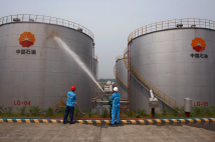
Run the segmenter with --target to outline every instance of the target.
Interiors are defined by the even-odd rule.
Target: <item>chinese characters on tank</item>
[[[195,54],[197,53],[193,54],[193,53],[189,55],[193,58],[208,58],[208,55],[206,54]]]
[[[15,51],[17,52],[15,53],[20,54],[31,54],[36,55],[36,50],[32,49],[20,49],[22,50],[19,49]]]

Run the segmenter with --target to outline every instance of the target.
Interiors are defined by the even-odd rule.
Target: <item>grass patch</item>
[[[31,107],[24,106],[21,108],[15,108],[19,111],[17,113],[13,113],[13,107],[4,107],[2,104],[0,107],[0,117],[49,117],[58,117],[63,118],[65,111],[66,106],[61,107],[61,108],[57,113],[53,111],[53,110],[52,106],[44,110],[42,109],[38,106],[29,106]],[[183,112],[183,108],[181,109],[174,107],[173,109],[169,108],[162,108],[159,113],[157,110],[154,116],[156,118],[163,118],[182,117],[186,117],[186,115],[184,111]],[[200,106],[194,106],[196,107],[192,107],[192,111],[190,115],[190,117],[214,117],[215,115],[215,106],[206,107]],[[75,119],[80,118],[109,118],[109,113],[107,109],[103,109],[102,114],[93,114],[91,109],[85,114],[81,114],[77,108],[75,108],[74,113],[74,117]],[[137,109],[135,112],[128,110],[124,113],[120,113],[120,118],[137,118],[137,116],[141,117],[142,118],[152,118],[151,114],[146,113],[145,109]]]

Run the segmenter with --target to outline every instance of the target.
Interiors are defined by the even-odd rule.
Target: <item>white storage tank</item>
[[[93,72],[93,54],[94,38],[92,33],[86,28],[78,24],[65,20],[48,16],[28,15],[12,15],[0,18],[0,99],[0,105],[4,105],[6,107],[11,106],[20,108],[24,106],[39,106],[44,109],[54,106],[58,102],[63,99],[66,99],[67,92],[70,91],[71,86],[76,86],[77,102],[82,111],[87,112],[91,107],[91,97],[94,92],[95,86],[93,82],[83,70],[59,45],[53,38],[48,38],[51,33],[56,33],[68,46],[72,50],[77,54],[89,70]]]
[[[180,19],[178,20],[171,20],[159,22],[141,27],[130,34],[128,38],[128,52],[126,53],[129,58],[129,65],[133,68],[132,74],[137,73],[135,76],[145,82],[146,87],[153,90],[153,92],[159,94],[162,99],[169,105],[179,107],[183,105],[185,97],[189,96],[193,100],[192,106],[215,106],[215,77],[214,73],[215,67],[215,38],[214,21],[202,19]],[[135,110],[138,108],[145,109],[149,112],[150,111],[148,104],[149,92],[137,82],[131,74],[129,77],[129,92],[130,108]]]

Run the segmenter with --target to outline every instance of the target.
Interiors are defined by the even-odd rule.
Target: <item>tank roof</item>
[[[191,18],[187,18],[183,19],[176,19],[164,21],[158,22],[151,24],[143,26],[135,30],[131,33],[129,35],[127,41],[128,39],[128,43],[133,39],[139,36],[149,33],[162,30],[177,28],[200,28],[215,29],[215,21],[205,19]]]
[[[94,36],[92,32],[90,30],[83,26],[79,24],[66,20],[54,17],[47,16],[41,15],[25,14],[20,14],[16,15],[11,15],[0,18],[0,25],[7,24],[7,23],[24,22],[36,22],[43,23],[54,24],[63,26],[71,28],[77,30],[86,34],[92,38],[94,41]]]

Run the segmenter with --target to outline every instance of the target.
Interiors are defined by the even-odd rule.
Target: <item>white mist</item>
[[[64,42],[58,37],[54,37],[54,38],[58,43],[66,52],[70,54],[70,55],[81,67],[86,73],[93,81],[100,89],[104,92],[104,91],[96,80],[93,76],[91,72],[90,71],[86,66],[76,54],[64,43],[66,42]]]

